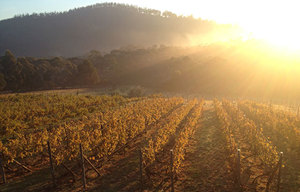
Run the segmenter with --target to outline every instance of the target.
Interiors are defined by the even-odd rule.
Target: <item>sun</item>
[[[278,46],[290,50],[300,50],[300,24],[299,26],[300,13],[299,9],[300,5],[300,1],[294,0],[287,0],[283,1],[275,0],[228,0],[224,1],[213,0],[209,1],[200,1],[192,7],[189,7],[189,10],[195,13],[200,9],[196,15],[205,19],[209,19],[217,21],[219,23],[236,24],[242,27],[248,36],[248,38],[255,38],[264,40],[275,46]]]
[[[235,21],[246,30],[252,38],[262,39],[268,42],[273,45],[292,51],[296,51],[300,50],[300,27],[299,23],[300,13],[298,9],[300,5],[300,2],[294,1],[264,1],[258,2],[254,1],[254,3],[248,5],[250,11],[248,11],[243,14],[241,13],[239,18]]]
[[[275,46],[280,47],[287,50],[294,51],[300,51],[300,27],[297,23],[299,17],[290,17],[290,15],[282,13],[282,15],[273,14],[272,19],[263,17],[257,18],[252,22],[242,22],[242,20],[240,24],[248,33],[250,38],[262,39]]]

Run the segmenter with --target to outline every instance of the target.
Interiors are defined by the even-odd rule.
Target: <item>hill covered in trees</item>
[[[174,45],[187,45],[213,42],[230,38],[235,35],[238,28],[230,25],[221,25],[211,21],[195,19],[192,16],[188,17],[178,16],[170,12],[161,12],[157,10],[141,8],[127,5],[110,3],[105,3],[71,10],[66,12],[58,13],[46,13],[27,15],[20,15],[10,19],[0,21],[0,53],[2,53],[7,49],[11,50],[16,56],[36,56],[40,57],[51,56],[62,56],[71,57],[85,54],[91,50],[95,50],[106,51],[129,45],[146,46],[151,46],[155,44]]]
[[[120,4],[106,3],[76,9],[61,13],[51,13],[15,16],[15,18],[0,21],[0,54],[4,54],[0,59],[0,90],[27,91],[27,90],[54,89],[60,87],[98,87],[141,86],[160,92],[168,91],[200,94],[214,96],[220,95],[224,96],[277,97],[293,99],[300,99],[300,90],[297,85],[300,79],[300,60],[299,56],[284,53],[256,40],[243,41],[239,40],[223,41],[237,35],[239,29],[231,25],[222,25],[209,21],[188,17],[178,16],[170,12],[163,12]],[[182,46],[195,44],[197,46]]]

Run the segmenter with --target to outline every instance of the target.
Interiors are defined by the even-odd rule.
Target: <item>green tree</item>
[[[96,69],[89,60],[84,60],[83,63],[79,64],[78,67],[78,79],[77,79],[79,84],[82,85],[93,85],[99,82],[99,76]]]
[[[7,83],[6,83],[4,75],[1,73],[0,74],[0,90],[3,90],[5,87]]]
[[[38,77],[35,71],[34,65],[31,63],[25,58],[21,58],[23,57],[17,59],[19,60],[17,61],[19,65],[22,68],[21,73],[19,79],[19,83],[21,88],[32,89],[37,88],[38,86],[41,82],[41,80],[35,79]]]
[[[144,90],[139,86],[133,88],[129,91],[128,96],[129,97],[140,97],[144,95]]]
[[[5,54],[2,59],[3,73],[4,71],[5,80],[7,83],[7,89],[16,90],[20,87],[21,67],[17,62],[17,60],[10,50],[6,50]]]
[[[6,50],[5,54],[2,61],[3,61],[4,66],[6,67],[8,66],[12,66],[16,64],[17,62],[17,60],[13,54],[10,50]]]

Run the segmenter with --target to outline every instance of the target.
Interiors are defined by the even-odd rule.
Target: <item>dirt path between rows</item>
[[[207,101],[205,104],[203,114],[198,127],[193,138],[192,138],[188,147],[187,148],[185,161],[181,171],[178,176],[178,180],[176,183],[176,191],[184,191],[217,192],[235,191],[233,188],[233,178],[232,173],[229,167],[228,156],[229,155],[226,150],[226,141],[219,127],[217,127],[216,117],[214,111],[213,105],[211,101]]]

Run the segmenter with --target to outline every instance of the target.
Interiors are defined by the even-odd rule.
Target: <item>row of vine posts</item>
[[[87,183],[86,182],[85,167],[85,163],[89,164],[96,173],[100,176],[100,172],[88,159],[83,153],[83,148],[81,144],[79,144],[80,156],[80,161],[82,172],[82,182],[83,190],[86,190]],[[274,177],[275,177],[275,173],[278,169],[277,182],[277,188],[276,192],[279,192],[280,188],[281,172],[283,153],[281,151],[279,155],[279,160],[277,166],[275,167],[268,180],[268,183],[266,188],[266,192],[270,191],[269,190],[269,185]],[[47,143],[49,159],[49,165],[52,178],[53,187],[57,187],[57,185],[53,160],[53,155],[51,151],[51,146],[49,140]],[[139,175],[140,191],[144,191],[143,166],[143,158],[141,148],[139,151]],[[240,156],[241,150],[237,148],[237,159],[236,164],[237,178],[238,186],[242,189],[241,177],[241,173]],[[171,192],[175,192],[174,185],[174,177],[173,156],[173,150],[170,150],[170,170]],[[0,168],[2,179],[2,183],[7,183],[6,178],[4,166],[3,164],[2,157],[0,159]],[[73,177],[73,181],[75,181],[75,175],[67,166],[63,164],[63,168],[64,167],[71,173]]]
[[[100,172],[88,159],[83,153],[83,148],[81,144],[79,144],[80,156],[80,163],[82,171],[81,170],[82,174],[81,176],[82,180],[82,187],[85,192],[87,188],[87,184],[85,172],[85,163],[89,164],[96,173],[100,176]],[[48,153],[49,159],[49,166],[52,179],[52,183],[54,188],[57,187],[54,164],[53,159],[54,154],[52,154],[50,142],[48,140],[47,142]],[[143,169],[143,160],[142,151],[140,148],[139,153],[139,173],[140,180],[139,178],[140,187],[139,185],[140,191],[144,190]],[[171,187],[171,191],[174,192],[174,186],[173,157],[173,150],[170,150],[170,156],[171,158],[170,163],[170,167],[171,171],[170,173]],[[2,157],[0,157],[0,169],[2,180],[3,185],[7,182],[6,177],[4,166],[2,159]],[[75,173],[63,163],[61,165],[71,173],[73,177],[73,181],[75,181]],[[31,172],[30,168],[28,170]]]

